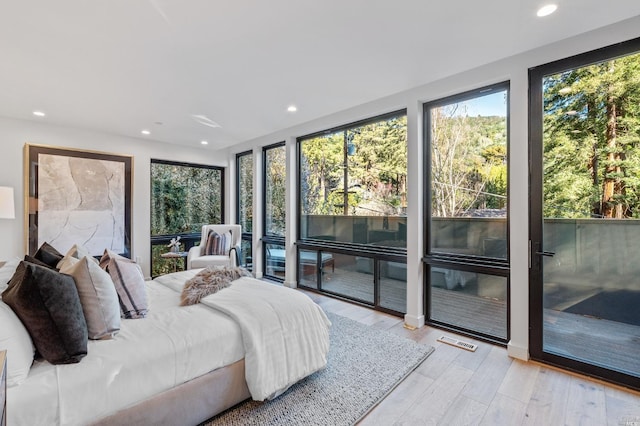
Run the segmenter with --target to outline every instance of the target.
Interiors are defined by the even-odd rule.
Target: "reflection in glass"
[[[277,277],[284,278],[285,272],[285,245],[269,244],[265,244],[266,256],[266,262],[265,275]]]
[[[406,312],[407,265],[405,263],[386,261],[380,261],[380,306],[397,312],[404,313]]]
[[[430,267],[431,294],[430,303],[430,316],[431,320],[502,339],[507,339],[507,278],[479,273],[458,270],[440,267]]]
[[[331,253],[332,258],[329,264],[327,260],[324,269],[325,273],[322,278],[322,289],[327,291],[353,299],[372,304],[374,303],[374,283],[373,260],[369,258],[365,257],[346,255]]]

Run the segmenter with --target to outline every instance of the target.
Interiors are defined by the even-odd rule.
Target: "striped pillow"
[[[108,272],[115,286],[119,301],[121,314],[122,317],[128,319],[145,318],[148,311],[148,303],[143,272],[138,264],[129,259],[107,250],[100,260],[100,266]]]
[[[228,231],[222,234],[218,234],[218,233],[214,231],[210,231],[207,238],[204,255],[228,255],[230,251],[232,238],[231,231]]]

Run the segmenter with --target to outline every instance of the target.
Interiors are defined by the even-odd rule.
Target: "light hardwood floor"
[[[435,352],[360,422],[360,426],[377,425],[563,425],[640,425],[640,393],[597,381],[532,362],[524,362],[510,358],[504,348],[428,327],[412,331],[404,328],[400,318],[308,291],[303,291],[326,310],[381,329],[386,330],[435,347]],[[468,352],[436,341],[443,334],[478,344],[477,352]]]

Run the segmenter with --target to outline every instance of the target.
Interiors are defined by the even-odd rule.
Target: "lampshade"
[[[0,187],[0,219],[14,219],[15,217],[14,195],[14,191],[12,187]]]

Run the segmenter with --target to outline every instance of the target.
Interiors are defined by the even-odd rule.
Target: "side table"
[[[174,272],[178,272],[178,261],[179,259],[183,259],[183,270],[187,270],[187,260],[188,252],[184,251],[185,252],[169,252],[161,254],[160,256],[165,259],[174,259]]]

